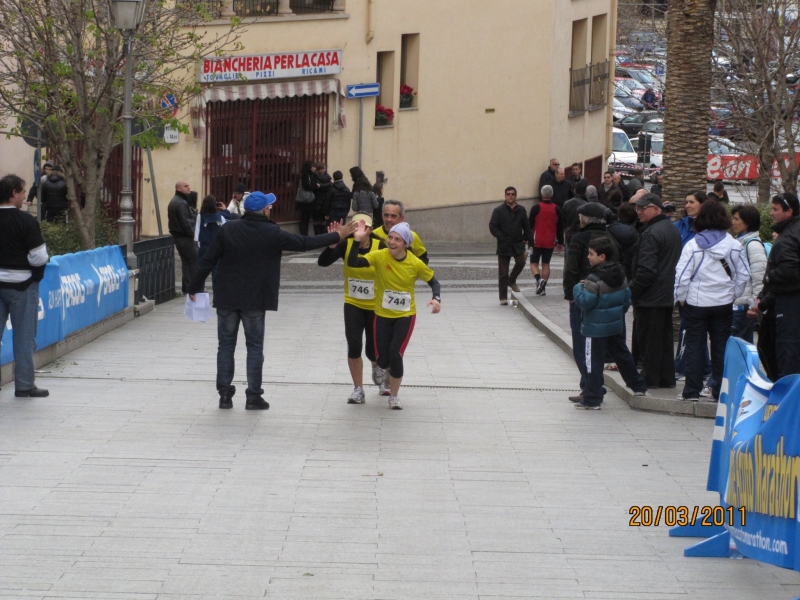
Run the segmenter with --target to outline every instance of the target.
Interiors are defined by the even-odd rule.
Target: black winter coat
[[[547,185],[554,185],[556,182],[556,175],[549,167],[540,175],[539,186],[536,192],[540,192],[541,188]]]
[[[196,219],[192,214],[192,210],[187,201],[187,197],[183,193],[176,191],[176,193],[168,205],[168,229],[170,234],[174,237],[187,237],[194,238]]]
[[[607,230],[616,240],[620,250],[620,261],[625,271],[625,274],[629,281],[632,279],[632,264],[634,251],[639,239],[639,234],[633,225],[625,224],[620,222],[616,222],[607,226]]]
[[[762,296],[769,294],[775,296],[800,294],[800,217],[794,217],[786,221],[776,224],[771,228],[780,235],[775,241],[769,255],[765,275]]]
[[[574,185],[566,178],[563,182],[553,182],[549,184],[553,189],[554,194],[553,197],[553,201],[558,207],[563,209],[566,202],[570,199],[574,197]]]
[[[339,180],[334,182],[327,192],[324,208],[325,215],[329,216],[333,213],[340,215],[345,215],[350,211],[351,194],[350,190],[343,181]]]
[[[67,184],[64,178],[60,174],[52,173],[41,182],[42,190],[42,206],[47,210],[66,210],[68,207]]]
[[[504,203],[494,209],[489,224],[490,233],[497,239],[497,247],[496,254],[502,256],[518,256],[525,252],[525,242],[532,243],[531,229],[526,210],[523,206],[517,204],[513,210]]]
[[[241,219],[227,223],[220,229],[200,263],[198,270],[189,287],[190,295],[203,292],[205,280],[219,261],[219,268],[214,285],[213,305],[217,308],[232,310],[278,310],[282,250],[305,251],[340,243],[339,233],[331,233],[310,237],[293,234],[282,229],[261,213],[246,212]]]
[[[564,269],[563,281],[564,295],[567,300],[574,301],[573,292],[574,286],[586,278],[591,267],[588,258],[588,246],[590,241],[599,237],[606,237],[613,242],[614,251],[611,257],[605,257],[610,261],[619,261],[619,253],[615,238],[606,230],[606,226],[601,223],[592,223],[577,231],[571,237],[567,251],[567,257]]]
[[[576,196],[565,203],[562,209],[562,216],[564,233],[567,245],[569,244],[572,234],[579,230],[579,216],[578,211],[583,205],[587,204],[587,200],[580,196]]]
[[[314,189],[314,194],[315,198],[314,205],[314,211],[313,218],[317,220],[323,220],[327,213],[324,210],[327,195],[332,186],[332,177],[326,173],[317,173],[316,177],[319,187]]]
[[[639,241],[635,249],[632,264],[632,272],[633,278],[630,284],[633,305],[638,307],[663,308],[674,306],[674,293],[676,266],[680,258],[682,247],[680,234],[677,229],[666,215],[661,214],[651,219],[640,233]]]

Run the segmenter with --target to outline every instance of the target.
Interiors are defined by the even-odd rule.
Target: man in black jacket
[[[788,193],[773,196],[771,214],[774,224],[772,228],[778,235],[769,254],[762,292],[759,296],[758,307],[750,310],[749,315],[755,318],[760,310],[771,309],[775,319],[775,351],[777,362],[777,377],[800,373],[800,292],[800,203],[795,195]],[[769,298],[768,304],[764,299]]]
[[[501,305],[508,305],[507,292],[509,285],[515,293],[520,291],[516,281],[525,266],[526,261],[525,242],[532,244],[532,239],[530,226],[525,208],[517,203],[517,191],[513,186],[505,189],[505,202],[493,210],[489,226],[490,232],[497,240],[497,250],[499,273],[499,296]],[[509,276],[509,266],[512,256],[516,262]]]
[[[42,190],[42,198],[43,218],[46,222],[65,221],[68,205],[67,184],[65,180],[63,170],[60,165],[54,165],[49,175],[41,182]]]
[[[649,388],[674,388],[676,384],[674,366],[674,350],[672,312],[674,304],[674,291],[676,268],[682,249],[681,238],[677,229],[663,212],[663,203],[657,195],[647,193],[634,203],[640,220],[645,225],[635,249],[632,264],[633,279],[630,284],[634,314],[632,354],[637,363],[641,361],[642,367],[641,373]]]
[[[609,261],[619,261],[618,247],[613,236],[606,231],[606,208],[597,202],[585,203],[578,210],[578,221],[579,229],[573,233],[570,239],[565,261],[563,280],[564,298],[570,302],[570,325],[572,337],[573,358],[581,374],[580,384],[581,390],[581,396],[571,396],[570,401],[577,402],[581,400],[584,388],[586,372],[585,339],[581,332],[581,310],[574,301],[573,292],[574,286],[586,278],[591,267],[588,257],[589,242],[600,237],[608,238],[612,242],[613,253],[605,258]]]
[[[559,167],[556,172],[555,181],[554,183],[550,184],[553,190],[553,196],[552,201],[562,210],[566,202],[574,196],[574,184],[570,180],[566,178],[564,169]]]
[[[181,289],[184,294],[188,292],[188,287],[197,270],[198,255],[196,242],[194,241],[195,221],[192,217],[191,207],[188,202],[191,190],[189,182],[179,181],[175,186],[175,195],[168,205],[168,225],[169,233],[173,236],[175,245],[181,259],[182,275],[182,284]]]
[[[548,169],[541,174],[537,190],[539,190],[546,185],[553,185],[556,181],[556,173],[560,166],[560,161],[555,158],[551,158],[549,164]]]
[[[5,329],[7,319],[10,315],[13,334],[15,397],[47,397],[49,391],[35,387],[33,357],[36,346],[36,334],[39,300],[39,282],[43,279],[45,266],[48,261],[48,254],[37,220],[29,214],[20,210],[25,197],[25,181],[14,175],[8,175],[0,179],[0,339]]]
[[[220,396],[220,409],[231,408],[235,387],[231,385],[234,374],[234,356],[239,325],[243,325],[247,346],[247,371],[246,410],[268,410],[269,404],[263,399],[262,378],[265,311],[277,311],[280,281],[281,256],[283,250],[305,251],[339,243],[355,230],[355,222],[344,225],[337,232],[311,237],[296,235],[283,230],[268,217],[276,197],[272,194],[252,192],[245,201],[245,213],[242,219],[228,222],[218,232],[189,285],[190,300],[194,301],[194,295],[203,291],[205,280],[215,265],[219,262],[219,270],[214,285],[213,304],[217,311],[218,329],[217,376],[216,386]]]
[[[335,171],[333,175],[333,183],[326,195],[324,206],[325,217],[329,225],[333,222],[343,222],[350,210],[350,206],[352,194],[350,189],[346,185],[343,180],[343,175],[341,171]]]

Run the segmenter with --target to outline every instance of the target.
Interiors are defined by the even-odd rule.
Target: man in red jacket
[[[553,188],[549,185],[544,185],[540,191],[541,201],[532,207],[530,215],[530,222],[533,240],[530,264],[531,271],[536,281],[536,295],[541,296],[546,295],[546,285],[550,275],[550,263],[554,249],[557,245],[560,252],[563,248],[563,225],[560,208],[553,201]]]

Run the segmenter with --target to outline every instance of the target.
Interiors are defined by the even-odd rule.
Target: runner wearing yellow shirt
[[[435,315],[440,311],[440,285],[429,267],[408,250],[413,242],[413,235],[407,223],[398,223],[391,228],[386,241],[388,248],[360,256],[354,243],[348,252],[347,262],[350,267],[375,267],[375,341],[377,349],[377,365],[385,371],[382,392],[389,387],[389,409],[402,410],[399,398],[399,390],[404,372],[403,365],[403,356],[412,334],[416,318],[415,283],[418,278],[429,283],[434,296],[427,304]],[[353,239],[360,243],[367,235],[367,229],[361,221],[356,228]]]
[[[383,370],[376,363],[374,336],[375,269],[370,266],[359,268],[350,267],[346,261],[347,253],[353,245],[358,246],[358,255],[363,256],[386,246],[381,241],[371,236],[372,216],[364,213],[356,213],[351,220],[363,222],[368,234],[358,244],[352,237],[344,240],[325,249],[318,258],[318,265],[322,267],[330,266],[340,258],[344,260],[344,320],[348,351],[348,365],[355,388],[348,399],[349,404],[362,404],[366,401],[363,386],[363,365],[362,354],[364,335],[366,334],[366,355],[372,364],[372,378],[375,384],[381,386],[384,376]],[[329,232],[337,231],[339,224],[332,224],[329,228]]]
[[[405,214],[404,205],[399,200],[385,200],[383,207],[382,216],[384,223],[383,225],[374,229],[372,236],[384,241],[388,238],[388,232],[396,225],[405,221]],[[429,261],[426,248],[417,234],[412,231],[411,233],[413,238],[410,249],[413,254],[427,265]]]

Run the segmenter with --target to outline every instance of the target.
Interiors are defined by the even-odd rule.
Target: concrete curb
[[[134,307],[129,307],[101,321],[71,334],[63,340],[35,352],[34,357],[34,367],[38,369],[50,363],[64,355],[86,345],[103,335],[133,320],[141,308],[145,309],[139,315],[153,310],[152,305],[149,309],[141,304]],[[0,366],[0,385],[5,385],[13,380],[13,362]]]
[[[715,418],[717,410],[717,403],[711,402],[698,402],[682,401],[666,398],[634,396],[632,391],[626,387],[622,378],[618,373],[606,371],[604,375],[604,384],[612,390],[633,409],[706,418]],[[567,354],[572,355],[572,344],[571,335],[554,323],[543,314],[521,293],[517,294],[512,291],[510,295],[518,301],[518,307],[533,325],[559,346]]]

